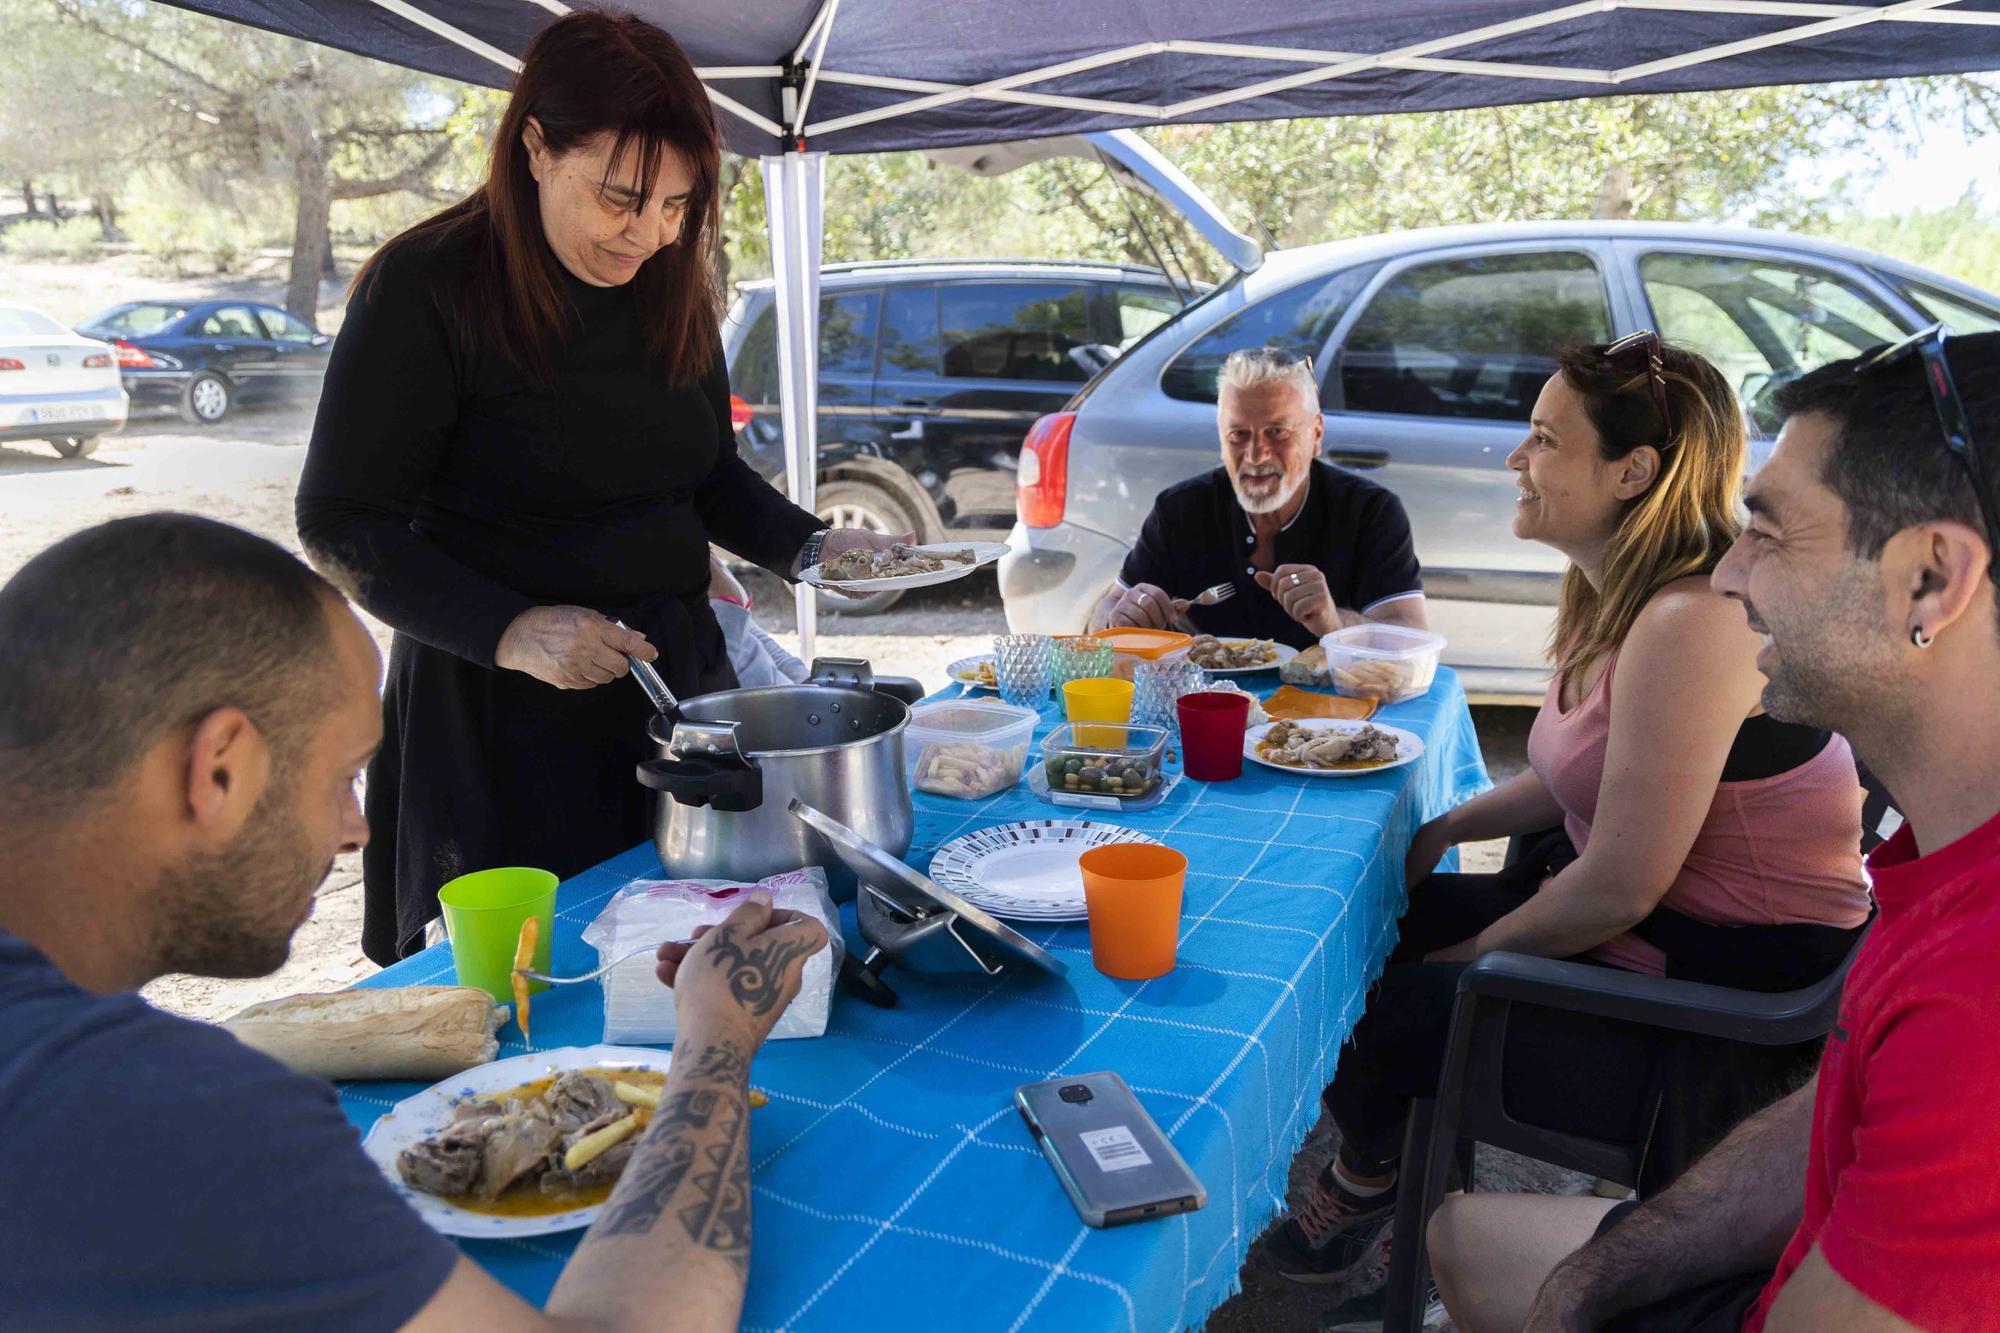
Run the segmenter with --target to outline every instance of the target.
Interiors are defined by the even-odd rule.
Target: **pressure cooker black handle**
[[[758,808],[763,800],[762,775],[758,768],[704,756],[689,756],[673,760],[657,759],[645,761],[637,765],[637,779],[644,787],[670,795],[679,804],[693,807],[710,806],[719,811],[742,812]]]
[[[874,691],[899,699],[907,704],[916,704],[926,697],[926,692],[922,684],[914,678],[902,677],[875,677],[872,686]]]

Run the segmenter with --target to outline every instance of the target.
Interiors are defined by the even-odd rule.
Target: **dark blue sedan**
[[[326,369],[331,338],[285,310],[265,304],[222,300],[179,301],[161,300],[119,304],[76,326],[80,333],[114,345],[123,384],[134,406],[144,403],[176,407],[188,422],[199,425],[221,422],[238,403],[316,392]]]

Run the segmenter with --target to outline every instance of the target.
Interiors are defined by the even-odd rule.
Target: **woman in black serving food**
[[[606,688],[628,672],[627,653],[654,662],[681,698],[735,685],[721,631],[707,601],[710,540],[784,577],[844,550],[886,544],[863,531],[829,531],[761,480],[736,453],[718,327],[719,135],[705,91],[675,41],[639,19],[579,11],[553,23],[530,43],[480,191],[392,239],[360,271],[332,357],[296,505],[302,542],[396,633],[384,693],[385,742],[368,769],[363,950],[385,965],[419,947],[440,885],[461,872],[527,864],[568,876],[646,839],[649,797],[633,778],[651,705],[634,685]]]

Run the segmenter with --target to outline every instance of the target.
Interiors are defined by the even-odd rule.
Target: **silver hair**
[[[1260,346],[1232,351],[1225,360],[1219,373],[1218,392],[1225,387],[1241,389],[1273,384],[1290,384],[1298,390],[1304,403],[1316,411],[1319,403],[1318,388],[1310,358],[1298,356],[1280,347]]]

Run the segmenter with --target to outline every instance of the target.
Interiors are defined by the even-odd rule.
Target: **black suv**
[[[1066,262],[926,260],[844,264],[825,267],[821,279],[817,510],[830,524],[897,533],[914,530],[921,542],[954,538],[1003,540],[1015,519],[1015,473],[1023,438],[1038,416],[1061,409],[1076,389],[1122,350],[1181,311],[1184,295],[1157,269],[1128,265]],[[742,284],[723,333],[736,404],[743,453],[762,474],[782,484],[784,461],[773,289],[769,280]],[[847,615],[886,610],[896,593],[840,605]]]

